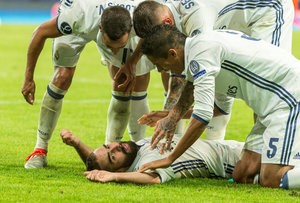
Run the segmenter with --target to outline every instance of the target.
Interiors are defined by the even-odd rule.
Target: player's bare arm
[[[28,48],[27,55],[27,61],[25,73],[25,77],[23,85],[21,91],[25,99],[29,104],[33,104],[34,102],[35,89],[34,74],[35,69],[38,58],[44,46],[45,42],[47,38],[53,38],[61,36],[62,34],[57,30],[56,25],[56,19],[58,18],[54,18],[40,25],[34,32]]]
[[[192,104],[194,100],[193,93],[194,88],[193,83],[189,82],[187,82],[179,99],[177,103],[174,107],[169,113],[167,117],[158,121],[151,142],[151,149],[155,148],[160,141],[161,139],[166,138],[167,145],[163,146],[162,147],[163,150],[168,150],[169,147],[172,140],[177,123],[189,109]]]
[[[124,78],[125,76],[125,80],[122,83],[118,85],[118,88],[126,89],[126,92],[132,92],[135,85],[135,79],[136,69],[136,65],[142,56],[141,46],[144,40],[140,39],[135,50],[134,51],[132,55],[124,65],[119,69],[114,78],[114,80],[119,80]]]
[[[87,179],[91,180],[92,181],[105,183],[108,182],[115,182],[122,183],[127,182],[141,184],[157,184],[161,183],[159,176],[157,173],[153,173],[129,172],[111,172],[100,170],[95,170],[91,171],[88,171],[84,173]]]
[[[177,103],[174,108],[175,109],[178,111],[180,111],[180,118],[182,118],[187,112],[190,108],[194,101],[194,98],[193,93],[194,87],[193,83],[188,81],[185,85],[180,97]]]
[[[177,102],[186,83],[185,79],[182,77],[178,76],[172,76],[171,79],[169,86],[168,91],[166,102],[164,108],[168,110],[173,108],[173,107]]]
[[[196,118],[191,118],[191,120],[189,126],[184,135],[180,140],[173,151],[165,158],[147,163],[142,166],[139,170],[139,172],[144,172],[148,170],[153,170],[159,168],[166,168],[168,167],[179,157],[199,138],[199,135],[201,135],[205,129],[206,125],[206,123],[204,123],[195,119]]]
[[[64,130],[61,130],[60,135],[64,143],[70,146],[74,147],[81,159],[84,163],[85,164],[86,164],[86,160],[89,155],[93,152],[93,149],[81,142],[80,139],[75,136],[74,136],[72,132],[66,129],[62,129]]]

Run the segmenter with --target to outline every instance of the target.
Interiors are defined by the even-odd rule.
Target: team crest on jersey
[[[192,60],[189,65],[189,68],[193,74],[195,74],[199,72],[200,68],[200,66],[197,61],[193,60]]]
[[[193,60],[192,60],[189,65],[189,68],[193,75],[194,80],[195,79],[205,74],[206,72],[206,70],[202,69],[204,70],[200,70],[200,66],[197,61]]]
[[[72,33],[72,29],[70,25],[66,22],[62,22],[60,26],[61,31],[65,34],[71,34]]]

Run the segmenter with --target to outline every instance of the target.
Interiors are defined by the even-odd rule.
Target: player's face
[[[125,47],[128,41],[129,37],[129,33],[126,33],[121,37],[117,40],[111,40],[105,32],[102,32],[102,41],[107,47],[108,48],[115,54],[117,54],[119,50]]]
[[[183,68],[180,62],[177,58],[171,57],[166,58],[168,59],[163,58],[159,58],[150,56],[147,56],[150,61],[155,65],[156,65],[158,71],[160,72],[165,71],[165,72],[170,71],[173,73],[175,73],[180,74],[183,70]]]
[[[133,142],[113,142],[113,143],[106,145],[95,150],[94,152],[96,156],[97,162],[100,163],[101,169],[114,172],[115,171],[119,170],[120,168],[124,168],[124,164],[125,166],[129,160],[130,156],[135,158],[137,150],[136,149]]]

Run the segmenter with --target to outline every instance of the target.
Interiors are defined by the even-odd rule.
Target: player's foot
[[[47,166],[47,151],[43,149],[39,148],[36,148],[33,153],[29,155],[26,159],[27,162],[25,163],[24,167],[27,169],[34,169],[43,168]]]

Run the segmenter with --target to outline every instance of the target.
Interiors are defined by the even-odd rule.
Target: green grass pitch
[[[239,185],[230,183],[226,180],[193,179],[185,180],[176,180],[160,185],[146,186],[130,184],[117,184],[113,183],[105,184],[94,183],[86,180],[83,174],[84,167],[76,153],[72,148],[63,144],[59,136],[59,131],[63,128],[71,129],[81,140],[91,146],[96,147],[104,141],[106,121],[106,112],[111,94],[111,82],[108,72],[105,67],[100,64],[100,57],[94,44],[90,43],[82,54],[72,85],[64,100],[63,110],[50,143],[48,157],[49,167],[41,170],[25,170],[23,166],[27,155],[31,152],[35,144],[37,123],[41,102],[46,86],[51,78],[53,71],[51,57],[51,40],[47,41],[38,62],[35,74],[36,88],[36,100],[33,106],[28,105],[24,100],[20,92],[23,80],[26,60],[26,50],[35,26],[7,25],[0,25],[0,150],[0,202],[148,202],[300,202],[300,191],[290,191],[275,189],[262,188],[256,185]],[[251,110],[241,101],[235,101],[231,120],[228,127],[226,139],[244,140],[253,123]],[[151,109],[154,110],[161,109],[163,100],[163,90],[160,80],[159,74],[153,71],[151,75],[148,97]],[[300,32],[294,32],[293,53],[300,59]],[[148,129],[147,134],[151,135],[153,129]],[[127,133],[124,139],[129,139]]]

